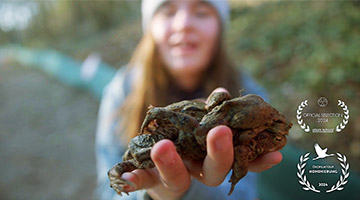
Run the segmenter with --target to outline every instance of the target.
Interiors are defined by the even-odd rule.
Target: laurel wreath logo
[[[340,187],[344,185],[348,182],[347,178],[348,178],[350,173],[349,172],[349,163],[347,163],[347,161],[346,156],[339,153],[337,153],[338,158],[337,158],[340,162],[341,168],[342,166],[342,175],[340,175],[340,178],[336,184],[331,187],[331,189],[326,191],[327,193],[332,192],[336,190],[338,190],[340,191],[344,189],[344,187]]]
[[[296,116],[298,120],[299,121],[297,121],[300,126],[300,128],[304,130],[305,132],[309,132],[310,131],[310,127],[306,124],[302,118],[301,113],[302,115],[302,111],[308,104],[308,100],[304,100],[298,107],[297,112],[297,116]]]
[[[311,191],[319,193],[321,192],[318,190],[311,184],[309,182],[307,179],[305,172],[305,167],[307,163],[306,163],[309,158],[309,154],[311,153],[306,153],[305,155],[301,155],[300,158],[300,163],[297,164],[297,166],[298,170],[297,175],[299,178],[299,183],[304,186],[303,189],[307,191],[311,190]]]
[[[305,172],[305,168],[308,160],[309,160],[309,152],[305,154],[300,156],[300,161],[297,165],[298,170],[297,175],[299,179],[299,183],[304,186],[303,189],[307,191],[312,191],[320,194],[320,190],[316,189],[307,179]],[[348,178],[350,174],[349,169],[349,163],[347,163],[347,159],[346,156],[339,153],[336,153],[338,157],[337,158],[340,162],[341,168],[342,166],[342,174],[336,184],[333,185],[330,189],[325,192],[329,193],[337,190],[340,191],[344,189],[344,187],[341,187],[348,183],[347,177]]]
[[[297,112],[297,116],[296,114],[298,125],[299,123],[300,128],[304,130],[305,132],[309,132],[311,129],[304,121],[302,118],[302,112],[305,107],[308,106],[308,100],[304,100],[298,107]],[[335,130],[338,132],[340,132],[345,128],[349,121],[349,110],[347,106],[344,101],[338,100],[338,106],[339,106],[343,109],[344,115],[344,117],[342,121],[339,125],[336,126]]]
[[[342,122],[338,125],[336,127],[336,131],[339,132],[345,128],[347,123],[348,123],[349,117],[349,111],[345,103],[346,102],[344,102],[340,100],[338,100],[338,106],[339,106],[343,109],[344,113],[344,118]]]

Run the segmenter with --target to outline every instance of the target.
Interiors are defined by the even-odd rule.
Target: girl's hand
[[[222,183],[232,167],[233,159],[233,152],[232,133],[231,129],[226,126],[220,125],[210,130],[207,136],[207,156],[203,162],[199,162],[184,160],[177,154],[174,144],[169,140],[162,140],[156,143],[151,151],[151,158],[155,164],[155,168],[148,170],[143,170],[137,169],[130,173],[123,173],[122,178],[132,182],[138,187],[132,189],[147,189],[147,193],[154,199],[179,199],[188,189],[190,185],[192,176],[208,186],[217,186]],[[282,159],[282,155],[279,151],[275,151],[262,156],[250,163],[249,167],[249,171],[260,172],[270,168],[279,163]],[[212,92],[228,92],[223,88],[217,88]]]
[[[232,134],[231,129],[226,126],[220,125],[210,130],[207,136],[207,155],[204,161],[200,163],[198,162],[183,160],[181,158],[177,153],[174,144],[169,140],[161,140],[155,144],[151,152],[151,158],[157,167],[149,170],[143,170],[137,169],[130,173],[124,173],[121,177],[132,182],[137,186],[137,187],[132,190],[141,189],[147,189],[147,193],[154,199],[179,199],[189,188],[191,181],[190,175],[196,178],[206,185],[211,186],[216,186],[222,183],[231,168],[233,161],[233,153]],[[257,159],[250,164],[249,171],[260,172],[270,168],[280,162],[282,158],[281,152],[275,151],[262,156]]]

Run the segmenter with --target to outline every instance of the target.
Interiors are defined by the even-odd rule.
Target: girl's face
[[[164,3],[158,10],[154,16],[151,23],[150,30],[155,42],[159,54],[162,60],[170,71],[171,74],[194,75],[199,75],[200,73],[205,71],[212,57],[220,32],[220,24],[219,17],[216,10],[206,2],[198,0],[172,0]]]

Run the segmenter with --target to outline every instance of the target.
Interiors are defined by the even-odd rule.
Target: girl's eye
[[[196,11],[196,16],[199,17],[206,17],[210,15],[208,11],[204,10],[200,10]]]
[[[198,17],[207,17],[211,15],[212,11],[210,7],[208,6],[210,5],[202,5],[198,6],[195,10],[195,15]]]
[[[176,11],[176,10],[175,6],[173,6],[169,4],[165,4],[159,8],[158,13],[164,16],[170,17],[171,16],[175,15]]]

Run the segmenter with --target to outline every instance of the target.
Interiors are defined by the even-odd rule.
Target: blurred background
[[[94,146],[97,112],[102,89],[110,81],[116,70],[128,62],[131,55],[142,34],[140,16],[140,1],[40,1],[6,1],[0,1],[0,186],[0,199],[95,199],[94,192],[96,181]],[[312,198],[314,194],[302,190],[296,175],[296,163],[304,152],[314,152],[313,145],[317,142],[332,152],[340,152],[348,157],[351,173],[348,184],[340,195],[349,199],[355,199],[355,188],[359,189],[360,153],[360,6],[359,1],[240,1],[232,0],[231,5],[231,22],[226,41],[232,61],[245,72],[253,76],[268,92],[271,104],[285,114],[294,124],[289,137],[289,145],[283,150],[284,162],[261,174],[263,180],[259,188],[261,199],[278,199],[289,191],[294,193],[291,199]],[[297,125],[296,110],[299,104],[306,99],[314,103],[321,96],[327,97],[329,103],[327,108],[329,112],[342,112],[337,103],[338,98],[344,101],[350,110],[350,119],[344,130],[339,133],[306,133]],[[315,103],[309,108],[313,112],[320,112]],[[274,179],[279,177],[285,182],[272,184]],[[338,198],[327,195],[324,199]],[[328,127],[335,127],[330,122]]]

